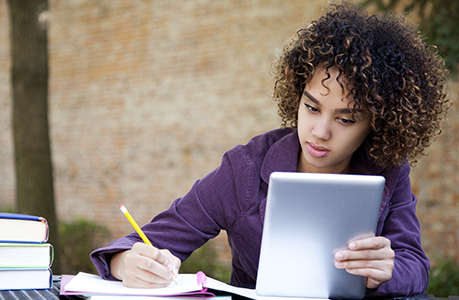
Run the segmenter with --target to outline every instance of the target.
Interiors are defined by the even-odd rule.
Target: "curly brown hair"
[[[345,2],[338,4],[331,4],[324,15],[305,28],[299,30],[294,38],[286,45],[281,56],[273,65],[275,80],[273,99],[278,102],[278,112],[282,119],[282,126],[297,127],[299,102],[304,89],[317,68],[324,68],[327,75],[330,68],[338,68],[340,76],[348,78],[350,95],[354,100],[352,109],[364,110],[371,119],[372,131],[367,138],[369,145],[369,154],[377,165],[388,167],[399,165],[405,160],[413,164],[441,131],[441,124],[450,102],[446,97],[445,89],[447,72],[444,62],[441,57],[437,55],[434,47],[430,47],[422,40],[416,26],[408,22],[402,17],[393,14],[371,15],[352,3]]]

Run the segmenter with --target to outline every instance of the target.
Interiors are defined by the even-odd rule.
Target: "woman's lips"
[[[331,151],[325,148],[314,144],[308,143],[307,144],[307,149],[310,155],[311,155],[314,157],[318,158],[322,157],[326,155]]]

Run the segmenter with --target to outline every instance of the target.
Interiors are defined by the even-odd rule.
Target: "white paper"
[[[197,278],[196,274],[180,274],[177,278],[177,284],[173,282],[166,288],[156,288],[152,289],[144,288],[131,288],[124,286],[122,282],[116,281],[103,280],[100,276],[79,272],[65,287],[65,291],[72,292],[79,292],[87,294],[123,295],[134,295],[149,296],[153,295],[158,296],[163,296],[174,295],[194,291],[199,291],[203,287],[197,284]]]
[[[92,300],[201,300],[205,299],[220,300],[232,300],[231,296],[206,297],[180,296],[176,297],[166,296],[130,296],[110,295],[94,295],[89,298]]]
[[[178,284],[172,282],[168,287],[151,289],[141,288],[133,288],[125,287],[121,282],[104,280],[99,276],[81,272],[71,280],[65,287],[65,291],[81,292],[89,295],[94,294],[90,299],[99,300],[108,300],[112,299],[117,300],[122,298],[124,300],[130,299],[143,300],[141,296],[157,296],[154,300],[158,300],[166,296],[175,295],[192,291],[198,291],[203,288],[197,284],[197,274],[179,274],[176,279]],[[315,300],[311,298],[302,298],[266,297],[257,295],[255,289],[251,289],[235,287],[212,278],[207,277],[205,287],[219,291],[230,293],[253,299],[262,300],[295,300],[300,299]],[[190,300],[194,298],[179,296],[178,297],[168,298],[166,300]],[[226,299],[226,297],[215,297],[218,299]],[[125,296],[137,296],[130,298],[125,298]]]

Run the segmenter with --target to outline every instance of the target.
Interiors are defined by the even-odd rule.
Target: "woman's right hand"
[[[133,245],[131,249],[113,255],[110,262],[110,268],[112,276],[122,281],[124,285],[128,287],[145,288],[154,288],[165,287],[169,285],[173,279],[172,275],[177,276],[181,263],[180,259],[171,254],[169,250],[160,250],[152,246],[140,242]]]

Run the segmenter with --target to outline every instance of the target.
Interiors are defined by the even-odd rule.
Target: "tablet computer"
[[[384,188],[385,180],[383,176],[276,172],[270,175],[256,287],[256,293],[261,296],[362,299],[365,294],[365,277],[353,275],[334,266],[334,255],[337,250],[346,249],[351,241],[363,238],[374,236]]]

